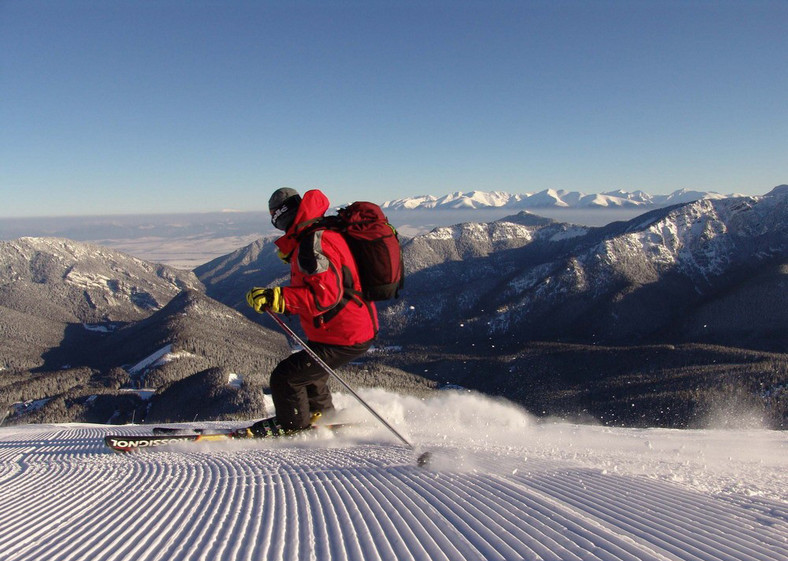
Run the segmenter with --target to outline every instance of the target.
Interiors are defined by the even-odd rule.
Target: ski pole
[[[406,439],[365,401],[361,398],[353,388],[329,366],[323,361],[321,357],[304,342],[284,321],[270,310],[266,310],[269,316],[273,318],[276,323],[306,351],[327,373],[331,375],[365,407],[374,417],[411,450],[415,452],[415,447]],[[429,458],[429,452],[425,452],[417,458],[418,465],[422,466],[426,464]]]

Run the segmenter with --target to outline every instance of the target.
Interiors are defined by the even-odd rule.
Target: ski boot
[[[258,438],[288,436],[311,429],[311,426],[298,429],[287,429],[282,427],[275,416],[271,418],[265,419],[256,422],[250,426],[238,429],[233,434],[233,438]]]

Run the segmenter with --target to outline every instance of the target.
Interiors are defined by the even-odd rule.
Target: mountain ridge
[[[600,208],[654,208],[690,202],[701,199],[718,199],[738,196],[736,195],[724,195],[710,191],[695,191],[684,189],[677,190],[667,195],[650,195],[641,190],[630,192],[619,190],[595,194],[588,194],[577,191],[568,191],[561,189],[546,189],[535,193],[514,194],[501,191],[484,191],[456,192],[440,196],[427,195],[408,197],[386,201],[380,206],[385,210],[422,210],[426,209],[445,210],[494,208],[529,209],[552,208],[582,208],[587,209]]]
[[[427,245],[431,255],[440,254],[443,261],[433,259],[427,268],[415,268],[401,302],[385,310],[386,319],[397,322],[399,333],[431,331],[442,325],[463,323],[465,331],[480,339],[503,335],[512,342],[558,338],[587,343],[620,343],[623,339],[651,336],[669,324],[673,317],[730,287],[759,268],[784,263],[788,249],[788,219],[786,211],[788,195],[784,190],[759,198],[708,199],[651,211],[631,221],[577,231],[575,236],[550,236],[552,226],[545,226],[527,244],[495,253],[472,256],[466,248],[464,261],[456,257],[462,246],[478,247],[489,242],[484,238],[476,244],[458,232],[467,228],[453,226],[455,235],[428,240],[443,228],[415,238],[404,247],[407,263],[420,263],[427,252],[419,246]],[[442,330],[432,337],[442,340]],[[445,290],[436,292],[434,286],[443,286]],[[446,337],[457,337],[454,329]]]
[[[651,210],[632,220],[593,228],[557,222],[522,211],[495,222],[456,224],[408,239],[402,244],[408,276],[400,299],[380,304],[381,330],[375,351],[342,372],[355,384],[404,389],[419,394],[447,382],[506,397],[544,413],[629,425],[694,426],[719,402],[731,400],[762,413],[770,426],[785,426],[785,401],[766,400],[784,391],[786,315],[784,301],[788,282],[788,186],[759,197],[708,199]],[[276,358],[287,352],[282,335],[263,327],[267,319],[250,311],[242,296],[249,287],[287,283],[287,268],[276,258],[272,238],[263,238],[180,277],[170,270],[92,245],[56,239],[20,240],[0,246],[0,330],[9,335],[0,342],[0,385],[6,405],[15,404],[12,422],[124,422],[132,419],[185,420],[202,413],[214,418],[242,418],[265,411],[259,397]],[[155,395],[150,401],[137,391],[150,383]],[[144,290],[151,298],[131,298]]]
[[[0,305],[53,320],[66,322],[129,321],[141,319],[161,307],[184,288],[204,289],[195,274],[163,265],[148,262],[99,245],[59,238],[42,238],[26,237],[7,242],[0,242]],[[53,299],[57,306],[49,305]]]

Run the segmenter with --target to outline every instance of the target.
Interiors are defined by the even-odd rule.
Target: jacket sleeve
[[[300,242],[292,263],[292,285],[283,288],[286,311],[313,318],[320,316],[335,307],[341,302],[344,292],[342,274],[342,253],[330,237],[336,233],[319,230],[307,236]]]

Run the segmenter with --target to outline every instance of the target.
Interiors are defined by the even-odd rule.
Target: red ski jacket
[[[287,232],[275,242],[281,253],[288,256],[291,269],[291,284],[282,289],[286,313],[298,314],[305,334],[310,341],[338,345],[353,345],[369,341],[375,337],[378,327],[377,312],[374,303],[362,300],[358,269],[343,235],[333,230],[319,229],[309,232],[309,227],[322,217],[329,208],[329,200],[320,190],[310,190],[304,194],[293,224]]]

